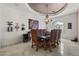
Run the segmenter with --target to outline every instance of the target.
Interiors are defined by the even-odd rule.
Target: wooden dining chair
[[[53,30],[51,30],[50,38],[49,39],[48,43],[49,47],[49,51],[52,51],[51,49],[53,48],[51,47],[56,47],[56,43],[57,37],[57,30],[55,29]]]
[[[58,29],[57,32],[57,43],[56,41],[57,45],[59,45],[60,41],[61,33],[61,29]]]
[[[32,43],[32,49],[34,45],[35,47],[36,45],[36,50],[37,52],[39,47],[41,43],[41,42],[38,37],[38,29],[32,29],[31,31]]]
[[[36,34],[36,30],[31,30],[31,34],[32,42],[32,49],[35,44],[36,46],[37,39]]]

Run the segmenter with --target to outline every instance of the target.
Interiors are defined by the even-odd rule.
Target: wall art
[[[72,23],[68,23],[68,29],[72,29]]]
[[[13,22],[11,21],[7,21],[7,26],[8,24],[7,30],[8,32],[12,32],[13,30],[13,26],[12,28]]]
[[[25,25],[24,24],[20,25],[22,26],[21,30],[25,30]]]
[[[20,27],[19,26],[17,22],[15,27],[16,31],[18,31]]]
[[[37,20],[29,19],[29,29],[38,29],[39,27],[39,22]]]

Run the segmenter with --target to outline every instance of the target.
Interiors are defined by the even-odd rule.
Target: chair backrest
[[[57,38],[57,30],[55,29],[53,30],[51,30],[50,39],[51,41],[55,41]]]
[[[58,39],[60,39],[61,35],[61,29],[58,29]]]
[[[37,41],[37,29],[32,29],[31,32],[32,43],[36,43]]]
[[[45,33],[45,29],[38,29],[38,35],[37,33],[38,36],[46,34]]]

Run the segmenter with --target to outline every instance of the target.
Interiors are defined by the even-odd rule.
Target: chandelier
[[[45,5],[47,13],[44,20],[47,25],[49,21],[48,9],[48,4]]]

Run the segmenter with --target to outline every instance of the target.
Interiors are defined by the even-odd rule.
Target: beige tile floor
[[[61,44],[57,47],[51,50],[53,51],[51,52],[48,51],[50,50],[46,50],[46,51],[42,48],[39,49],[37,53],[35,50],[35,48],[31,48],[31,42],[23,43],[22,43],[15,45],[10,46],[3,48],[0,49],[0,56],[79,56],[79,47],[78,43],[73,42],[69,40],[63,39],[62,41],[61,39]]]

